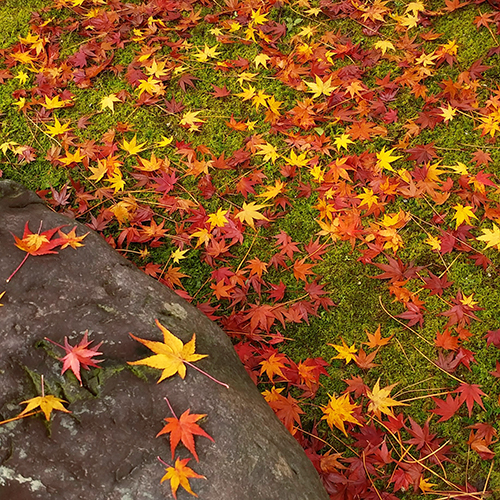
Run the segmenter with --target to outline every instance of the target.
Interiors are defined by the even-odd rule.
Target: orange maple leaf
[[[385,338],[381,337],[381,333],[380,331],[381,327],[379,323],[377,330],[372,334],[367,331],[365,331],[368,338],[368,342],[364,342],[363,344],[371,348],[375,348],[381,346],[387,345],[394,335]]]
[[[190,414],[190,409],[187,409],[178,419],[174,414],[174,417],[164,419],[167,423],[157,435],[156,437],[166,434],[170,434],[170,444],[172,456],[172,460],[174,458],[175,450],[180,440],[184,445],[194,456],[197,462],[199,461],[194,442],[194,435],[198,435],[203,436],[209,439],[213,442],[215,440],[208,434],[196,423],[203,418],[206,417],[206,414]]]
[[[179,486],[182,486],[187,492],[196,497],[198,496],[192,490],[189,483],[189,478],[199,478],[206,479],[205,477],[194,472],[191,468],[186,465],[190,460],[190,458],[185,459],[177,459],[175,463],[174,467],[169,466],[165,469],[166,473],[161,480],[162,483],[166,480],[170,480],[172,493],[175,499],[177,499],[176,493]],[[166,466],[167,465],[160,459]]]

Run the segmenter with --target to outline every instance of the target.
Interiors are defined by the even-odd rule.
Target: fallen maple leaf
[[[137,135],[134,135],[134,136],[130,142],[129,142],[124,138],[122,143],[121,148],[127,152],[131,155],[137,155],[137,154],[145,149],[144,147],[147,143],[137,144]]]
[[[131,365],[144,365],[163,370],[163,371],[157,383],[178,373],[183,380],[186,374],[186,370],[185,363],[195,367],[190,363],[196,361],[208,356],[207,355],[195,354],[195,333],[189,342],[185,344],[177,337],[174,335],[156,319],[156,324],[163,334],[164,339],[163,343],[159,342],[145,340],[130,334],[131,337],[144,345],[157,354],[141,360],[127,363]]]
[[[186,465],[190,460],[190,458],[184,459],[176,459],[174,467],[169,466],[158,457],[158,458],[163,464],[167,465],[166,472],[161,481],[170,480],[172,493],[175,499],[177,499],[176,493],[179,486],[182,486],[187,492],[196,497],[198,496],[192,490],[189,482],[189,478],[199,478],[206,479],[205,477],[194,472],[191,468]]]
[[[484,405],[482,401],[481,396],[487,396],[480,388],[479,384],[473,384],[461,383],[459,387],[454,391],[460,394],[460,404],[466,403],[470,418],[472,414],[472,409],[475,401],[481,408],[485,409]]]
[[[26,252],[26,255],[19,265],[7,279],[6,282],[10,282],[12,278],[22,266],[30,254],[36,256],[50,254],[58,254],[54,249],[61,244],[61,239],[57,239],[51,240],[55,232],[64,226],[59,226],[40,233],[42,224],[41,221],[38,233],[32,233],[29,228],[29,223],[26,222],[22,239],[21,239],[14,235],[15,245],[20,249]]]
[[[343,345],[326,344],[335,348],[339,353],[331,359],[344,359],[347,365],[351,360],[355,360],[355,354],[357,350],[354,343],[351,347],[348,347],[344,340],[341,339]]]
[[[374,348],[387,345],[393,337],[394,335],[385,338],[381,336],[381,327],[379,323],[377,330],[372,334],[367,331],[365,331],[368,338],[368,342],[362,343],[366,345],[370,348]]]
[[[442,417],[437,422],[443,422],[450,419],[453,415],[454,416],[462,404],[459,397],[454,399],[452,395],[448,394],[446,400],[440,399],[435,397],[431,397],[438,407],[429,411]]]
[[[327,420],[327,423],[332,430],[334,425],[347,436],[344,424],[346,422],[350,422],[355,424],[359,424],[358,420],[353,415],[354,410],[359,406],[350,403],[349,394],[344,394],[338,398],[331,396],[328,405],[322,408],[324,415],[321,420]]]
[[[199,460],[195,447],[193,434],[203,436],[209,439],[213,442],[215,440],[201,428],[196,422],[205,417],[206,417],[206,414],[190,414],[190,409],[187,409],[178,419],[174,413],[174,417],[164,419],[167,423],[163,428],[156,436],[157,437],[166,434],[170,434],[170,444],[172,456],[172,459],[174,459],[175,450],[180,440],[184,445],[193,455],[198,462]]]
[[[259,205],[254,202],[248,203],[244,202],[243,205],[242,210],[235,215],[240,221],[245,222],[253,229],[255,229],[254,220],[268,220],[265,216],[257,212],[268,205]]]
[[[66,336],[64,339],[65,345],[63,346],[46,337],[45,340],[47,340],[53,344],[65,350],[67,354],[59,360],[63,361],[62,375],[70,368],[82,386],[82,384],[80,369],[83,368],[90,371],[90,367],[99,367],[97,364],[103,360],[93,360],[94,355],[95,356],[103,354],[96,350],[102,345],[102,341],[96,346],[89,348],[88,347],[93,341],[88,342],[88,329],[84,334],[82,341],[78,345],[72,346],[70,345]]]
[[[390,407],[401,405],[407,406],[406,404],[397,401],[389,397],[390,391],[398,384],[393,384],[381,389],[379,385],[380,379],[378,379],[373,389],[374,390],[367,389],[367,396],[370,400],[368,411],[372,411],[379,418],[381,418],[381,413],[394,417],[394,416]]]
[[[35,409],[39,407],[44,414],[47,421],[50,420],[50,417],[53,410],[61,411],[67,413],[72,413],[64,407],[62,403],[66,403],[68,402],[52,395],[45,395],[44,384],[44,378],[42,374],[41,379],[41,387],[42,395],[22,402],[19,404],[27,404],[26,408],[19,414],[16,418],[22,418]]]
[[[75,232],[76,226],[68,233],[65,233],[60,230],[58,232],[61,241],[60,244],[62,249],[66,248],[66,247],[70,246],[75,249],[79,247],[84,246],[81,242],[89,233],[87,233],[82,236],[77,237]]]

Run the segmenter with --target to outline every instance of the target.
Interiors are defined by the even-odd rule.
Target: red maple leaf
[[[466,402],[470,418],[472,414],[472,409],[475,401],[481,407],[485,410],[481,397],[487,395],[481,390],[479,385],[473,384],[461,383],[459,387],[454,391],[460,394],[460,404]]]
[[[437,295],[441,296],[444,289],[449,287],[454,283],[447,280],[447,275],[445,272],[441,277],[435,276],[432,272],[428,271],[429,277],[422,278],[425,283],[422,287],[431,291],[430,295]]]
[[[156,437],[166,434],[170,434],[170,444],[172,456],[172,460],[174,458],[175,450],[179,442],[182,442],[187,449],[191,452],[198,462],[199,458],[196,452],[193,435],[199,435],[210,439],[213,443],[214,439],[201,428],[196,422],[207,416],[204,414],[190,414],[190,409],[187,409],[178,419],[174,414],[174,417],[164,419],[167,423],[157,435]]]
[[[452,395],[448,393],[446,400],[441,399],[436,397],[432,397],[433,401],[434,401],[438,407],[429,411],[442,417],[437,422],[443,422],[451,418],[458,410],[462,404],[459,397],[454,399]]]
[[[500,329],[499,329],[492,331],[488,331],[487,335],[483,337],[487,339],[487,347],[491,344],[500,349]]]
[[[434,342],[436,347],[440,347],[447,350],[457,350],[459,345],[459,341],[458,337],[452,336],[449,329],[445,329],[443,333],[436,332],[436,338]]]
[[[500,362],[498,361],[496,361],[496,368],[494,371],[488,372],[493,376],[499,378],[500,378]]]
[[[97,364],[103,361],[101,360],[92,360],[93,357],[103,353],[96,351],[102,344],[102,342],[95,346],[90,348],[87,347],[94,341],[88,341],[88,331],[85,331],[83,339],[79,344],[74,346],[70,345],[66,336],[64,339],[65,345],[63,346],[46,337],[44,339],[65,350],[67,354],[63,358],[59,358],[63,363],[61,374],[63,374],[69,369],[71,370],[82,385],[80,370],[82,368],[90,371],[90,367],[99,367]]]
[[[231,92],[227,89],[225,85],[221,88],[216,86],[217,85],[212,84],[212,86],[214,90],[211,94],[214,98],[223,98],[231,95]]]

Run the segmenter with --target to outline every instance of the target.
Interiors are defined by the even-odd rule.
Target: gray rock
[[[160,483],[164,471],[156,456],[172,464],[168,437],[154,438],[163,426],[163,418],[172,416],[163,398],[167,395],[178,416],[190,407],[192,413],[208,414],[201,425],[216,441],[197,436],[195,440],[200,462],[190,461],[189,466],[207,479],[191,479],[191,487],[201,500],[328,500],[314,468],[299,445],[278,420],[247,375],[226,335],[210,320],[170,290],[144,274],[107,245],[105,241],[86,227],[48,209],[35,194],[10,181],[0,181],[0,292],[6,290],[0,310],[0,420],[15,416],[23,407],[19,402],[40,395],[40,375],[44,374],[47,391],[70,402],[71,415],[55,411],[49,424],[39,415],[0,426],[0,499],[39,500],[158,500],[172,497],[169,482]],[[188,367],[185,381],[177,375],[158,384],[159,371],[145,367],[131,367],[125,362],[145,358],[153,353],[129,337],[129,332],[141,338],[162,341],[162,336],[154,321],[155,317],[186,343],[196,333],[198,353],[209,354],[196,365],[230,385],[228,390]],[[26,254],[14,246],[13,233],[20,236],[27,220],[35,233],[43,220],[42,231],[65,224],[68,231],[77,225],[77,236],[89,232],[81,248],[60,250],[57,255],[31,256],[9,284],[6,279]],[[94,345],[102,341],[102,369],[82,370],[83,388],[70,372],[60,376],[62,351],[43,340],[46,336],[61,344],[67,335],[73,345],[80,341],[86,329]],[[179,444],[176,455],[182,458],[191,457],[189,451]],[[179,500],[194,498],[179,487]]]

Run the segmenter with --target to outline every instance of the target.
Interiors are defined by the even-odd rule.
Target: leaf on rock
[[[194,435],[198,435],[206,437],[212,441],[215,440],[203,430],[196,422],[205,417],[206,417],[206,414],[190,414],[190,409],[187,409],[179,418],[173,417],[164,419],[167,423],[157,435],[156,437],[170,433],[170,440],[172,459],[174,458],[175,450],[180,440],[184,445],[193,455],[197,461],[199,461],[194,442]]]
[[[175,336],[156,319],[155,321],[158,327],[162,331],[164,339],[164,343],[145,340],[130,334],[131,337],[146,346],[156,354],[147,358],[133,362],[127,362],[131,365],[144,365],[163,370],[163,371],[157,383],[178,373],[183,380],[186,374],[186,368],[184,363],[191,363],[206,357],[206,355],[195,354],[195,333],[189,342],[185,344]]]
[[[54,410],[61,411],[67,413],[72,413],[64,407],[62,403],[67,403],[66,401],[56,397],[52,395],[43,395],[24,401],[19,404],[27,404],[26,408],[19,414],[20,417],[30,412],[39,407],[44,414],[47,420],[50,420],[51,412]]]
[[[65,345],[63,346],[51,340],[46,337],[45,339],[65,350],[67,354],[59,360],[63,361],[63,366],[61,374],[63,374],[70,368],[82,386],[81,374],[80,372],[81,368],[88,370],[92,367],[99,367],[97,364],[103,360],[92,360],[93,357],[103,353],[96,351],[102,344],[102,342],[96,346],[89,348],[88,347],[93,341],[88,342],[88,331],[85,331],[83,339],[78,345],[72,346],[69,343],[67,337],[64,338]]]
[[[189,481],[190,478],[199,478],[206,479],[205,477],[194,472],[191,468],[186,465],[190,459],[177,459],[175,463],[174,467],[166,467],[166,473],[161,480],[162,483],[166,480],[170,480],[172,493],[175,499],[177,499],[177,490],[179,486],[182,486],[187,492],[196,497],[198,496],[191,489]]]

